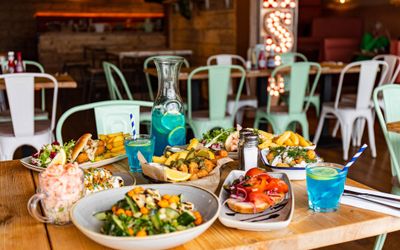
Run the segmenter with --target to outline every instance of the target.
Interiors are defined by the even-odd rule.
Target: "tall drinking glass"
[[[151,162],[154,152],[154,137],[147,135],[141,134],[136,136],[136,139],[130,138],[125,139],[124,146],[125,144],[126,153],[128,157],[129,166],[131,172],[142,172],[142,169],[137,155],[139,151],[140,151],[145,158],[147,162]]]
[[[344,187],[347,174],[347,171],[340,171],[344,166],[337,164],[324,162],[326,163],[319,163],[311,164],[306,167],[306,177],[308,198],[309,208],[316,212],[332,212],[337,210],[339,206],[339,201],[344,190]]]

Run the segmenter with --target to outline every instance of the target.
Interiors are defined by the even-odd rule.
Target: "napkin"
[[[361,197],[363,198],[398,207],[399,209],[394,209],[390,208],[371,202],[361,199],[349,196],[342,196],[340,203],[343,204],[360,208],[373,211],[382,213],[398,217],[400,217],[400,206],[400,202],[386,200],[381,198],[362,195]],[[400,199],[400,196],[395,195],[387,193],[377,191],[350,186],[346,185],[344,190],[348,190],[363,193],[378,195],[383,197],[387,197],[396,198]]]

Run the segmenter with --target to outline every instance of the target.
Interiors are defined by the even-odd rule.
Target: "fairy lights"
[[[284,53],[292,50],[294,43],[294,36],[293,32],[294,28],[294,18],[295,8],[297,7],[296,0],[264,0],[262,6],[261,14],[262,18],[262,24],[261,35],[264,39],[266,47],[266,51],[270,51],[273,50],[277,53]]]
[[[269,77],[268,80],[268,86],[267,90],[271,96],[279,96],[279,95],[284,93],[284,79],[281,75],[277,74],[276,79],[272,77]]]

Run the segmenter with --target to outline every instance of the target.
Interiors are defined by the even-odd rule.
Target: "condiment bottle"
[[[239,132],[238,152],[238,157],[240,165],[240,169],[244,170],[244,163],[243,152],[243,148],[244,140],[245,136],[254,134],[253,133],[253,131],[249,129],[241,129]]]
[[[7,72],[10,73],[15,73],[15,60],[14,53],[15,52],[11,51],[9,52],[8,53],[8,57]]]
[[[247,171],[252,168],[254,168],[258,166],[258,159],[259,155],[258,148],[258,136],[254,134],[244,136],[243,152],[244,166],[244,170]]]
[[[15,69],[16,74],[17,73],[23,73],[25,71],[24,68],[23,62],[22,60],[22,56],[21,52],[17,52],[17,61]]]

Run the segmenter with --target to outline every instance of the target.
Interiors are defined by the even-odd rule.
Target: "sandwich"
[[[97,156],[99,156],[105,153],[106,147],[106,145],[104,141],[100,140],[96,140],[92,139],[92,134],[88,133],[86,133],[79,138],[75,144],[75,146],[72,151],[71,156],[71,162],[83,163],[89,161],[93,162]]]

